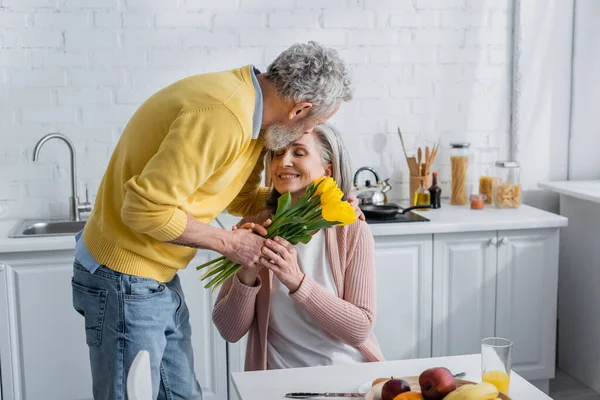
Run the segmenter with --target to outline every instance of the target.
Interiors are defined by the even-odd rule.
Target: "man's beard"
[[[292,124],[287,126],[279,123],[275,123],[266,128],[264,134],[264,146],[269,150],[278,150],[286,147],[290,144],[300,139],[304,133],[305,130],[303,125],[299,123]]]

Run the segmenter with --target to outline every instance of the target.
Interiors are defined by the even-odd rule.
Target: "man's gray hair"
[[[268,66],[266,75],[274,84],[276,92],[282,99],[290,99],[296,103],[309,102],[313,104],[313,112],[317,114],[324,114],[333,109],[338,102],[352,100],[352,88],[347,68],[336,50],[324,47],[312,40],[307,43],[294,44],[284,51]]]

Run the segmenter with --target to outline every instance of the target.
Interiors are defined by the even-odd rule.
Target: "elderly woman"
[[[245,370],[258,370],[317,366],[345,363],[379,361],[384,359],[372,329],[375,316],[375,296],[374,241],[366,222],[358,221],[350,225],[316,231],[310,243],[293,246],[282,238],[267,241],[262,250],[261,267],[245,267],[223,284],[213,311],[213,321],[226,341],[235,342],[248,333]],[[310,183],[322,176],[332,176],[345,194],[350,190],[351,173],[349,155],[335,127],[320,124],[315,130],[283,149],[271,152],[267,158],[273,183],[272,193],[267,202],[267,207],[274,207],[281,193],[290,192],[294,202],[301,197]]]

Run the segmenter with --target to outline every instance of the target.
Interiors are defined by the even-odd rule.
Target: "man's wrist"
[[[211,249],[212,250],[226,256],[230,253],[231,241],[231,237],[232,233],[224,229],[216,228],[216,230],[210,245]]]
[[[188,223],[184,232],[177,238],[170,242],[178,245],[200,249],[206,249],[215,251],[225,255],[230,254],[231,248],[231,232],[224,229],[211,226],[198,221],[189,215],[188,216]]]

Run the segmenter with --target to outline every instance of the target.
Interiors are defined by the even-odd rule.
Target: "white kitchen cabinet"
[[[559,234],[557,229],[539,229],[541,230],[498,231],[497,311],[496,309],[496,335],[513,340],[513,369],[523,376],[530,380],[548,379],[554,377],[555,363],[556,320],[558,273]]]
[[[416,236],[383,236],[375,238],[375,258],[377,289],[377,307],[374,332],[381,346],[385,359],[390,360],[431,357],[432,291],[432,235],[418,235]]]
[[[72,251],[29,253],[26,258],[19,254],[1,255],[4,268],[0,275],[0,293],[4,294],[1,299],[2,319],[0,326],[0,352],[2,356],[2,387],[5,400],[32,399],[92,399],[90,366],[82,319],[72,307],[71,286],[73,255]]]
[[[494,335],[495,319],[496,285],[496,249],[495,245],[496,232],[459,233],[434,235],[433,326],[433,357],[480,353],[480,339]]]
[[[465,233],[457,233],[434,235],[433,339],[433,356],[441,356],[479,353],[481,339],[490,336],[500,336],[513,340],[513,369],[528,380],[545,382],[535,382],[542,387],[547,387],[547,380],[554,377],[559,234],[557,228]]]
[[[91,375],[82,317],[72,307],[71,285],[73,250],[40,252],[0,254],[0,346],[3,400],[37,399],[92,399]],[[199,279],[200,273],[195,267],[214,257],[214,253],[199,251],[189,268],[179,273],[191,318],[196,373],[203,390],[204,399],[227,400],[227,368],[226,345],[212,324],[211,316],[214,298]]]

